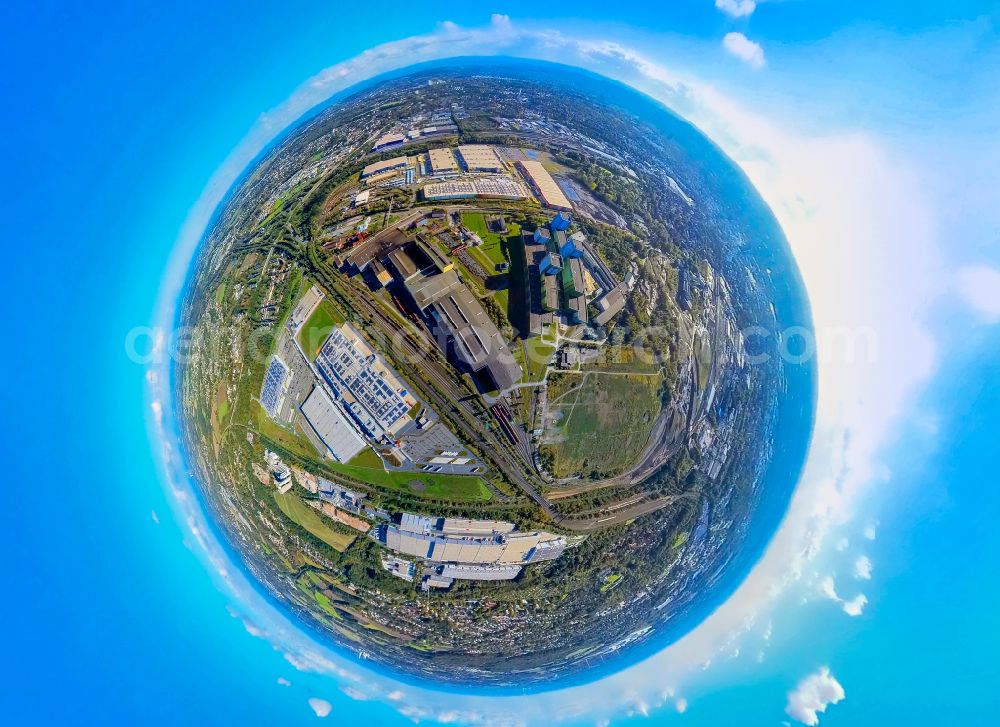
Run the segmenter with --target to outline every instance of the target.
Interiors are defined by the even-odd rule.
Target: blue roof
[[[570,218],[563,215],[560,211],[550,223],[551,228],[555,231],[564,231],[568,229],[570,225]]]

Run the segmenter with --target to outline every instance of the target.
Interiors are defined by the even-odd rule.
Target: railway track
[[[487,459],[544,511],[556,526],[572,532],[588,532],[612,526],[666,507],[676,501],[679,496],[670,496],[634,503],[613,503],[590,517],[582,518],[561,514],[530,479],[535,476],[530,447],[510,424],[517,442],[512,446],[498,436],[503,427],[492,430],[486,428],[483,419],[491,414],[484,406],[478,409],[470,403],[477,394],[459,387],[455,376],[439,362],[436,344],[408,320],[403,326],[357,288],[358,284],[321,261],[313,254],[307,254],[307,261],[328,289],[338,292],[354,310],[393,344],[393,359],[402,364],[413,381],[426,381],[432,385],[423,387],[430,402],[463,433],[468,441],[479,443]]]

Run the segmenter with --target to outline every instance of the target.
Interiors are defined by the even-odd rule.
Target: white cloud
[[[867,597],[863,594],[859,594],[853,599],[842,602],[842,608],[845,613],[852,617],[857,617],[863,614],[864,609],[868,602]]]
[[[840,601],[839,595],[837,594],[834,581],[831,576],[827,576],[820,581],[819,588],[820,592],[826,597],[836,602]]]
[[[964,267],[957,272],[955,282],[958,293],[967,306],[985,322],[991,324],[1000,322],[1000,270],[983,265]]]
[[[827,576],[820,581],[819,586],[819,590],[822,595],[832,601],[840,605],[843,611],[848,615],[854,617],[860,616],[868,602],[867,598],[864,594],[860,594],[849,600],[843,599],[837,592],[834,580],[831,576]]]
[[[754,68],[760,68],[765,64],[764,52],[761,45],[747,38],[743,33],[737,32],[728,32],[723,39],[723,46],[728,52]]]
[[[283,686],[287,687],[291,686],[291,682],[287,679],[283,677],[279,677],[277,680],[277,684]]]
[[[755,0],[715,0],[715,7],[719,10],[733,18],[745,17],[751,15],[757,7]]]
[[[862,555],[856,560],[855,564],[854,573],[857,578],[864,580],[871,580],[873,566],[869,556]]]
[[[864,528],[863,534],[866,539],[870,541],[874,541],[877,535],[876,524],[870,524]]]
[[[797,721],[807,725],[814,726],[819,724],[819,714],[824,713],[829,705],[837,704],[844,699],[846,695],[842,686],[830,672],[829,667],[824,667],[800,681],[795,690],[788,693],[788,700],[785,711],[791,717]]]
[[[686,712],[688,707],[688,703],[687,699],[682,697],[678,697],[675,701],[675,708],[678,713],[682,714]]]
[[[371,698],[367,693],[357,688],[350,686],[343,686],[341,689],[345,695],[357,701],[367,701]]]
[[[315,697],[308,698],[308,703],[315,713],[318,718],[325,718],[332,712],[332,705],[326,700]]]

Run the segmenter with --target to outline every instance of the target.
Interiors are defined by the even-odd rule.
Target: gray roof
[[[620,312],[625,307],[625,302],[623,286],[619,284],[596,302],[601,311],[593,320],[599,325],[604,325]]]
[[[472,293],[462,284],[450,290],[433,303],[439,323],[455,341],[457,356],[475,372],[487,367],[489,374],[499,389],[507,388],[521,379],[521,370],[511,355],[501,334]]]
[[[408,280],[419,272],[418,268],[410,255],[403,248],[399,248],[390,252],[388,258],[404,281]]]
[[[580,296],[568,299],[567,307],[575,316],[580,323],[586,323],[588,318],[587,311],[587,305],[586,296]]]
[[[427,242],[418,238],[417,245],[432,262],[437,267],[439,271],[443,271],[453,263],[445,257],[433,243]]]
[[[316,434],[333,454],[338,461],[346,463],[366,447],[365,442],[320,386],[316,386],[301,407],[301,411]]]
[[[409,280],[406,285],[408,290],[419,308],[423,310],[458,287],[463,287],[457,274],[453,269],[447,272],[429,276],[422,276]]]

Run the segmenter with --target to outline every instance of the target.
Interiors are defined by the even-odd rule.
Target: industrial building
[[[613,288],[600,298],[595,303],[600,312],[593,319],[594,323],[601,326],[605,325],[624,309],[625,305],[625,300],[623,286],[620,284]]]
[[[542,277],[541,294],[541,306],[544,311],[549,312],[553,312],[559,310],[559,286],[558,277],[551,275],[546,275]]]
[[[368,270],[371,275],[373,280],[380,286],[387,286],[392,280],[392,276],[383,264],[377,260],[373,260],[369,265]]]
[[[334,330],[322,347],[315,364],[336,395],[340,397],[347,411],[367,434],[376,439],[383,437],[393,439],[411,419],[407,413],[417,402],[379,354],[374,351],[355,329],[346,323]]]
[[[292,474],[291,468],[285,463],[281,459],[275,452],[265,449],[265,460],[269,467],[269,471],[277,488],[280,493],[284,494],[290,491],[293,485]]]
[[[515,361],[498,329],[471,292],[465,285],[449,290],[432,303],[432,314],[440,329],[453,341],[456,357],[474,372],[485,371],[489,375],[497,389],[503,390],[512,386],[520,380],[522,373],[520,366]]]
[[[498,389],[507,389],[521,378],[522,372],[509,350],[504,339],[475,296],[460,280],[452,262],[431,244],[419,240],[390,252],[388,259],[418,309],[433,320],[437,342],[444,347],[451,343],[456,358],[472,371],[486,373]]]
[[[511,580],[517,577],[523,568],[519,565],[444,565],[441,569],[439,577],[443,579],[458,580],[479,580],[490,581]]]
[[[309,425],[326,447],[330,455],[339,462],[348,462],[363,450],[367,445],[354,426],[341,411],[321,386],[316,386],[301,407],[302,413]]]
[[[434,244],[428,242],[422,238],[418,238],[416,244],[417,247],[438,271],[445,273],[454,269],[455,265],[453,261],[445,256]]]
[[[458,154],[465,169],[470,172],[498,172],[503,171],[504,165],[492,146],[475,144],[477,145],[462,145],[458,147]]]
[[[457,174],[460,170],[454,154],[451,149],[445,148],[432,149],[427,152],[427,167],[429,174],[436,175]]]
[[[375,184],[399,173],[410,167],[410,161],[408,157],[404,156],[400,156],[372,163],[364,167],[360,175],[360,179],[370,185]]]
[[[543,257],[539,264],[539,269],[542,274],[548,276],[555,275],[561,271],[562,267],[562,260],[560,254],[553,252],[548,252]]]
[[[532,237],[522,235],[527,266],[527,292],[528,334],[534,336],[541,335],[545,327],[555,321],[555,313],[559,308],[559,291],[558,276],[545,276],[540,273],[539,263],[548,251],[547,243],[551,239],[546,228],[538,228],[546,231],[541,235],[537,229]]]
[[[421,270],[413,259],[408,253],[405,247],[400,247],[388,253],[388,260],[395,270],[400,279],[405,283],[409,281],[420,274]]]
[[[283,403],[288,387],[290,369],[281,358],[276,355],[272,358],[264,378],[260,399],[262,405],[272,419],[276,419]]]
[[[414,562],[393,556],[383,556],[381,562],[384,569],[393,575],[409,582],[414,580],[416,573],[416,565]]]
[[[561,268],[561,276],[564,294],[567,299],[575,298],[584,295],[585,291],[584,278],[584,273],[582,261],[578,258],[573,258],[568,261],[566,265]]]
[[[515,577],[523,565],[557,558],[567,545],[564,537],[543,531],[519,532],[512,523],[501,521],[475,520],[440,518],[403,513],[399,524],[381,525],[374,537],[392,551],[430,562],[466,567],[453,572],[464,575],[440,574],[445,577],[484,580],[496,580],[499,573],[514,573],[508,577]],[[509,566],[501,570],[487,568],[479,571],[468,566]]]
[[[527,199],[529,195],[522,185],[505,175],[469,179],[456,179],[447,181],[431,183],[424,186],[422,192],[424,199],[428,201],[438,200],[479,198],[516,200]]]
[[[376,140],[372,147],[373,153],[400,146],[405,142],[405,136],[400,133],[389,133],[383,135]]]
[[[570,217],[559,212],[550,222],[550,228],[555,232],[564,232],[568,230],[571,224],[571,220]]]
[[[366,495],[353,491],[325,478],[320,477],[317,481],[317,492],[321,499],[339,508],[355,514],[361,514]]]
[[[530,185],[533,191],[543,205],[560,210],[570,210],[572,205],[556,181],[540,162],[532,160],[517,161],[519,168]]]

